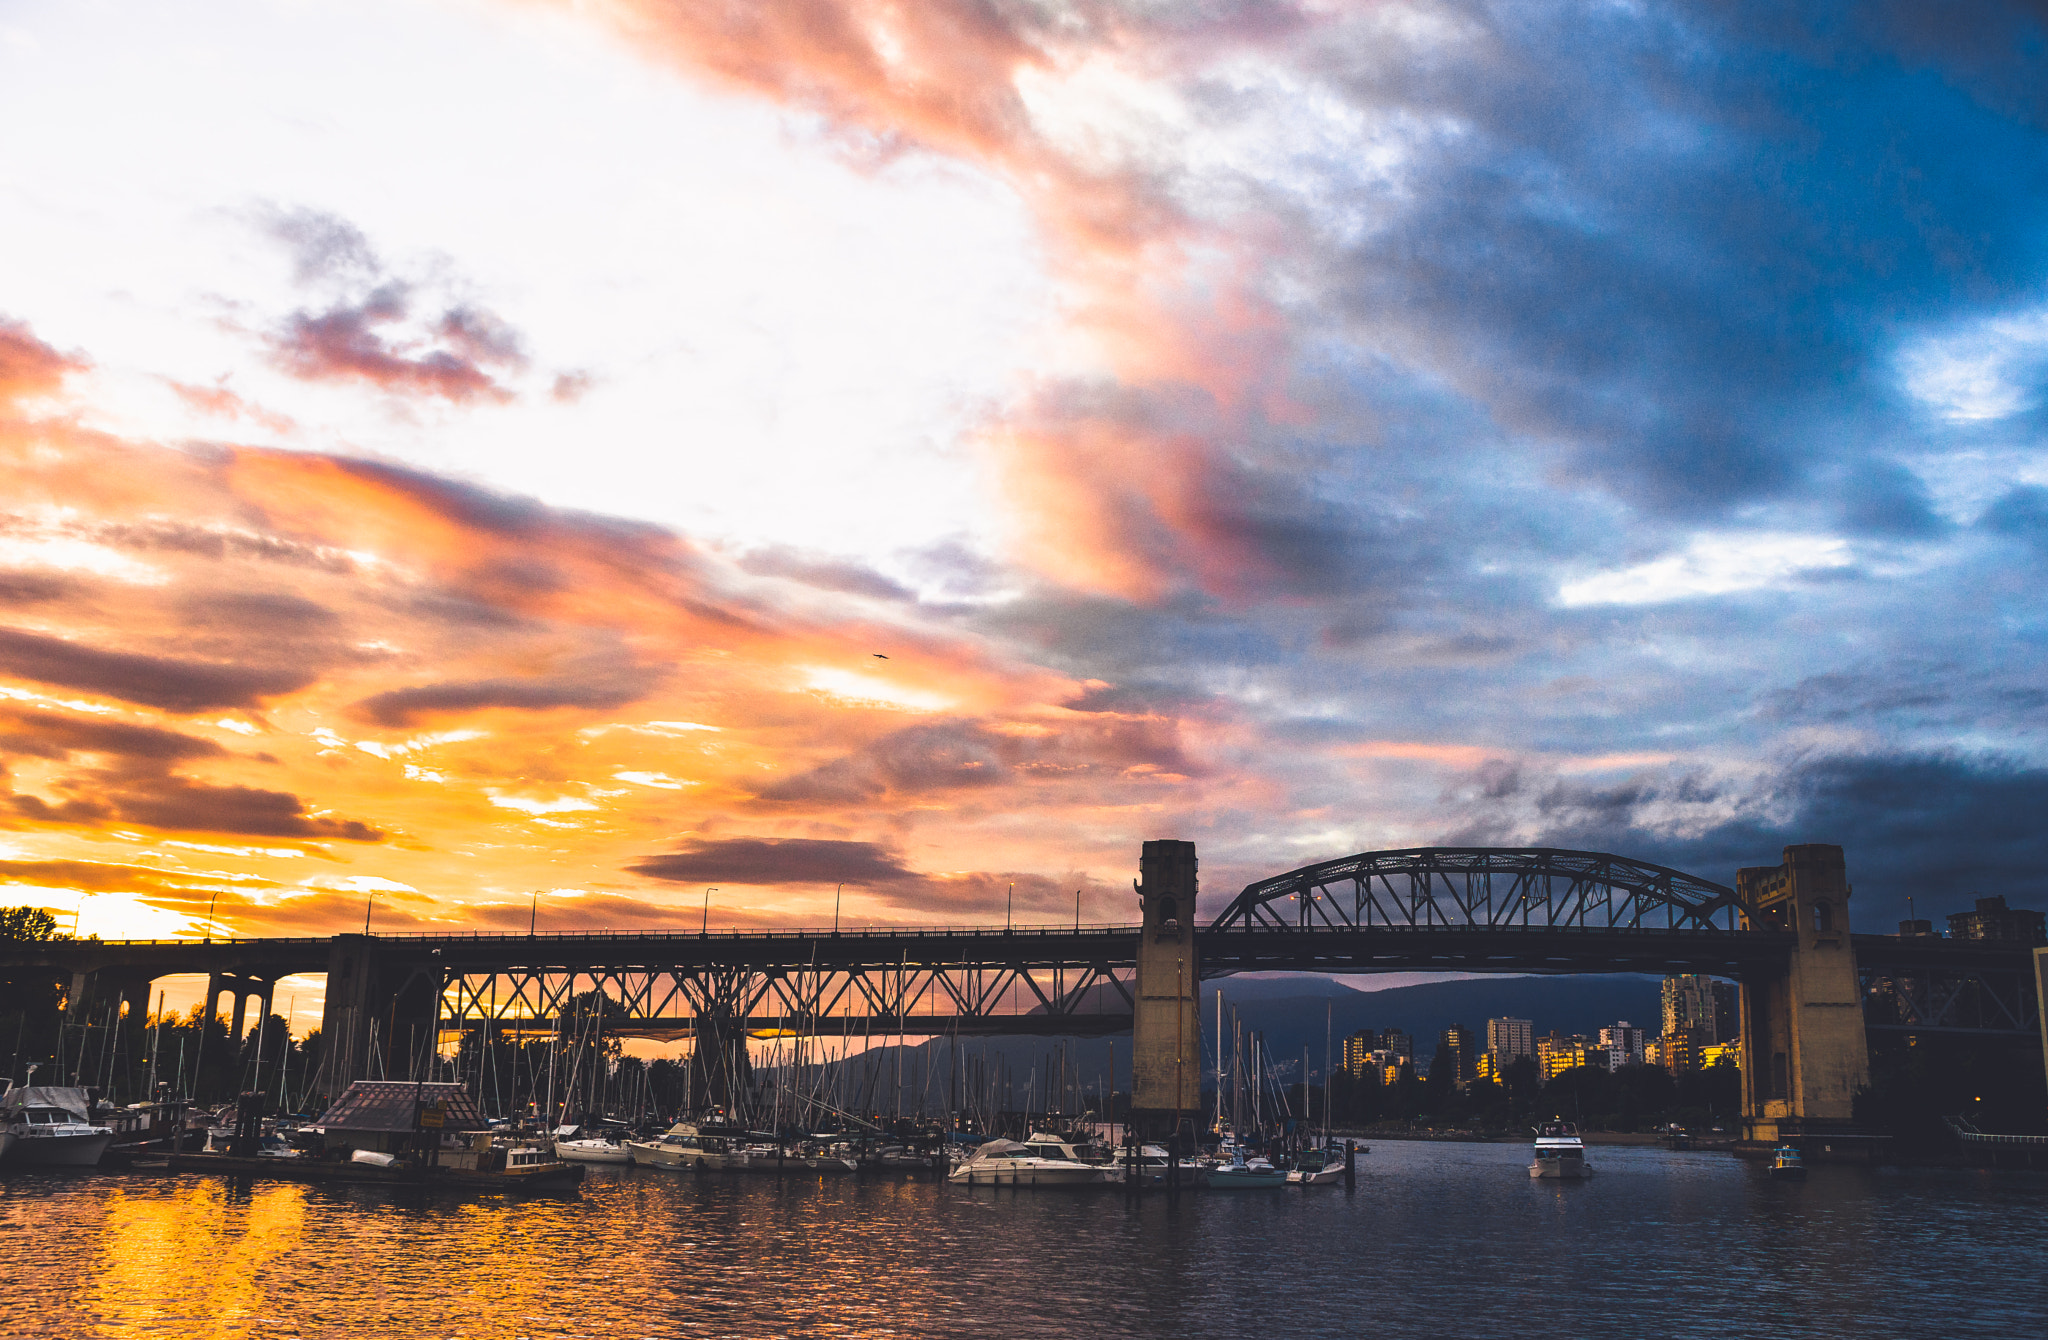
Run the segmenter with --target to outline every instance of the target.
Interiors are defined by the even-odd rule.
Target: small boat
[[[1538,1130],[1534,1148],[1534,1158],[1529,1168],[1531,1178],[1548,1178],[1570,1180],[1582,1180],[1590,1177],[1595,1169],[1585,1160],[1583,1141],[1572,1124],[1561,1123],[1547,1123]]]
[[[1774,1148],[1767,1172],[1773,1180],[1804,1180],[1807,1172],[1800,1152],[1795,1146],[1782,1145]]]
[[[0,1123],[14,1138],[4,1155],[12,1166],[92,1168],[96,1166],[115,1136],[112,1127],[92,1122],[88,1092],[80,1087],[30,1086],[9,1088],[0,1098]]]
[[[1258,1189],[1284,1187],[1287,1183],[1288,1175],[1265,1158],[1257,1155],[1246,1155],[1242,1148],[1234,1148],[1230,1162],[1209,1168],[1205,1182],[1210,1189]]]
[[[1320,1151],[1308,1151],[1297,1161],[1297,1165],[1286,1173],[1288,1183],[1298,1185],[1334,1185],[1342,1182],[1346,1165],[1342,1151],[1333,1148]]]
[[[578,1138],[557,1138],[554,1142],[555,1156],[565,1161],[589,1164],[627,1165],[633,1161],[632,1152],[625,1144],[594,1137]]]
[[[646,1165],[680,1171],[744,1171],[754,1164],[752,1158],[742,1143],[747,1132],[737,1127],[679,1121],[657,1141],[629,1141],[630,1161],[637,1165]]]
[[[1110,1179],[1106,1169],[1057,1154],[1048,1155],[1049,1141],[1033,1145],[999,1138],[978,1146],[968,1159],[949,1173],[948,1182],[965,1186],[1005,1186],[1064,1187],[1106,1184]]]

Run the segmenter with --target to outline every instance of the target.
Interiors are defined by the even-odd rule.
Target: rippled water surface
[[[1518,1146],[1386,1142],[1362,1160],[1358,1187],[1148,1196],[1134,1207],[1117,1190],[1010,1193],[909,1182],[689,1176],[648,1169],[596,1169],[579,1193],[558,1198],[449,1197],[186,1177],[15,1175],[0,1183],[0,1336],[629,1337],[818,1335],[1099,1337],[1386,1336],[1642,1337],[2048,1335],[2048,1175],[1815,1167],[1805,1184],[1767,1183],[1759,1167],[1718,1154],[1600,1148],[1591,1183],[1531,1182]]]

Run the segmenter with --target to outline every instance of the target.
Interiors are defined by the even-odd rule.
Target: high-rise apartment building
[[[1502,1071],[1515,1060],[1535,1056],[1534,1021],[1504,1017],[1487,1020],[1487,1050],[1497,1071]]]
[[[1609,1053],[1608,1068],[1617,1070],[1626,1065],[1641,1065],[1646,1063],[1646,1031],[1623,1020],[1599,1030],[1598,1045]]]
[[[1389,1028],[1380,1033],[1380,1049],[1397,1054],[1402,1060],[1412,1062],[1414,1054],[1413,1039],[1405,1031],[1395,1028]]]
[[[2004,940],[2031,947],[2048,943],[2048,920],[2042,912],[2008,908],[2005,896],[1976,897],[1974,911],[1947,916],[1951,937],[1960,940]]]
[[[1595,1042],[1581,1035],[1564,1036],[1554,1032],[1536,1040],[1536,1058],[1540,1075],[1544,1083],[1575,1067],[1587,1065],[1608,1068],[1608,1053]]]
[[[1461,1085],[1470,1081],[1476,1074],[1477,1045],[1473,1033],[1463,1026],[1454,1024],[1441,1034],[1438,1057],[1451,1068],[1450,1079]],[[1433,1064],[1432,1077],[1436,1077]]]
[[[1704,1041],[1709,1043],[1733,1039],[1736,1031],[1734,985],[1702,975],[1687,974],[1665,977],[1662,986],[1662,1035],[1667,1037],[1690,1030],[1698,1030]]]
[[[1372,1054],[1380,1048],[1376,1030],[1364,1029],[1346,1038],[1343,1043],[1343,1068],[1354,1076],[1362,1076],[1372,1063]]]

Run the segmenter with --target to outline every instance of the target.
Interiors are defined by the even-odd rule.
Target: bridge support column
[[[1171,1138],[1190,1120],[1199,1121],[1202,1062],[1200,1029],[1198,957],[1195,926],[1198,868],[1195,843],[1160,839],[1143,843],[1138,891],[1142,910],[1142,929],[1136,955],[1131,1119],[1141,1139]]]
[[[355,1079],[367,1077],[372,1039],[372,1024],[379,1018],[384,1002],[372,938],[354,933],[335,936],[329,954],[321,1030],[321,1058],[312,1088],[331,1097],[339,1095]]]
[[[1869,1083],[1869,1055],[1848,911],[1850,894],[1841,847],[1808,843],[1785,848],[1782,866],[1738,870],[1737,889],[1750,928],[1795,931],[1798,938],[1782,969],[1747,973],[1741,984],[1743,1123],[1749,1139],[1768,1142],[1851,1131],[1854,1093]]]

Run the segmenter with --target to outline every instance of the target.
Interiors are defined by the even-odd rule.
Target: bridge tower
[[[1741,985],[1743,1121],[1748,1138],[1765,1142],[1850,1131],[1854,1093],[1869,1083],[1868,1049],[1848,909],[1850,894],[1842,847],[1824,844],[1786,846],[1781,867],[1739,869],[1736,880],[1746,928],[1796,932],[1796,941],[1782,967],[1746,973]]]
[[[1136,958],[1133,1046],[1132,1121],[1143,1138],[1163,1138],[1178,1130],[1183,1119],[1199,1120],[1202,1064],[1196,931],[1197,863],[1195,843],[1160,839],[1143,843],[1138,891],[1142,910],[1142,927]]]

